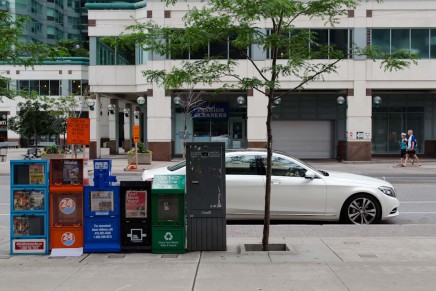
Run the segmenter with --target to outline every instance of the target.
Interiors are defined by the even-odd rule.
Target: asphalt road
[[[385,177],[388,181],[392,182],[397,190],[398,197],[401,203],[399,216],[393,219],[381,223],[386,224],[436,224],[436,190],[435,192],[436,183],[434,177],[414,177],[408,176],[406,177]],[[1,191],[0,200],[0,229],[9,226],[10,200],[10,191],[9,176],[0,176],[0,187]],[[138,180],[137,175],[117,175],[118,181],[131,181]],[[296,222],[280,221],[274,223],[285,224],[303,224],[307,223],[312,225],[316,224],[320,225],[324,222]],[[262,222],[248,222],[248,224],[259,224]],[[238,222],[232,222],[232,224],[238,224]]]

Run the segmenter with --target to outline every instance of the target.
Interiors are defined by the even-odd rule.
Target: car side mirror
[[[309,179],[312,180],[316,178],[316,176],[315,172],[309,170],[307,171],[306,171],[305,175],[305,179]]]

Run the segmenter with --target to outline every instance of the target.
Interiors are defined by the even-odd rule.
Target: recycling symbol
[[[171,232],[167,232],[164,236],[164,239],[168,241],[171,241],[173,238],[173,236]]]

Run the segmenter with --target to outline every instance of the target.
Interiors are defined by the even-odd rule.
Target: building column
[[[248,90],[247,103],[247,134],[248,148],[265,148],[266,143],[267,139],[266,122],[267,116],[267,109],[268,99],[264,94],[259,92],[255,90]]]
[[[90,138],[89,155],[89,159],[93,159],[100,158],[101,156],[100,132],[100,109],[101,99],[99,94],[97,93],[96,95],[94,109],[89,111],[90,125]]]
[[[132,127],[131,122],[134,112],[134,110],[131,104],[125,103],[124,108],[128,110],[124,111],[123,117],[124,119],[123,127],[124,125],[124,135],[123,148],[125,152],[129,151],[131,148],[132,142],[131,129]]]
[[[109,151],[111,155],[118,154],[119,154],[119,150],[118,141],[119,137],[118,118],[118,112],[119,110],[118,105],[118,101],[115,99],[110,99],[110,105],[113,105],[114,108],[112,112],[109,112]]]
[[[349,90],[349,95],[347,98],[348,109],[347,107],[346,134],[346,138],[347,142],[346,147],[346,158],[350,161],[366,161],[371,160],[372,145],[371,141],[372,135],[372,101],[371,90],[366,90],[366,81],[354,81],[354,90]]]
[[[155,87],[147,91],[147,131],[148,149],[153,152],[153,160],[160,161],[171,161],[173,153],[172,136],[172,131],[171,100],[170,96],[165,96],[165,90],[159,87]]]

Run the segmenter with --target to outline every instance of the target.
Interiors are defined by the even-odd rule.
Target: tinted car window
[[[304,177],[307,170],[306,169],[290,160],[283,158],[282,157],[273,155],[272,160],[272,176],[278,176],[299,177]],[[262,156],[263,164],[266,165],[266,156]]]
[[[259,168],[257,164],[256,157],[253,155],[245,155],[241,156],[236,156],[226,157],[226,174],[229,175],[256,175],[258,174],[258,170]]]

